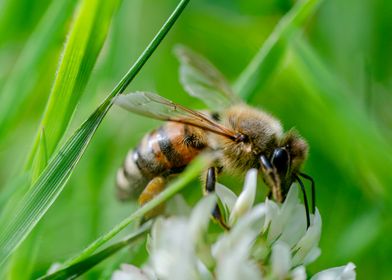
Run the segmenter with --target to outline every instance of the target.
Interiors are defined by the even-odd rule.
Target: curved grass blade
[[[68,140],[53,158],[32,187],[27,193],[15,210],[14,216],[7,219],[0,225],[1,230],[0,235],[0,264],[6,261],[9,256],[29,234],[50,207],[54,202],[63,189],[73,170],[86,149],[99,125],[111,107],[113,97],[123,92],[152,54],[174,24],[190,0],[182,0],[138,59],[105,100]]]
[[[304,0],[298,2],[280,21],[272,33],[263,44],[259,51],[245,69],[240,75],[234,86],[234,90],[245,100],[250,100],[272,75],[279,64],[285,52],[286,46],[285,40],[291,31],[305,22],[314,11],[321,1],[319,0]]]
[[[42,171],[46,166],[48,162],[48,155],[46,139],[45,130],[43,127],[41,130],[38,146],[38,149],[37,149],[35,161],[33,165],[32,174],[32,182],[36,182],[35,181],[39,176]]]
[[[119,3],[119,0],[113,1],[83,0],[81,4],[66,44],[61,58],[56,76],[40,127],[45,129],[46,142],[48,155],[50,157],[64,134],[70,121],[78,101],[81,97],[104,42],[111,22],[112,17]],[[36,153],[39,145],[40,137],[40,133],[37,133],[33,148],[29,157],[29,162],[36,157]]]
[[[48,275],[38,278],[40,280],[51,280],[70,279],[74,279],[80,276],[85,273],[98,264],[111,256],[117,252],[125,247],[130,245],[138,240],[147,233],[148,233],[152,226],[152,221],[149,221],[141,226],[141,227],[131,234],[122,240],[104,249],[97,253],[90,256],[79,262],[57,271]]]

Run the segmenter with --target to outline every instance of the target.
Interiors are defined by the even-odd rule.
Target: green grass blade
[[[48,153],[47,148],[46,137],[44,128],[42,128],[41,131],[40,135],[38,148],[37,153],[34,164],[33,163],[32,176],[32,182],[36,182],[35,181],[39,176],[42,171],[46,166],[48,162]]]
[[[113,1],[83,0],[72,27],[60,61],[57,73],[40,127],[45,128],[48,156],[50,157],[64,134],[68,126],[77,103],[81,96],[91,73],[104,42],[110,25],[112,16],[118,5],[119,0]],[[30,162],[35,156],[39,142],[39,133],[37,133],[34,146],[30,155]]]
[[[250,100],[254,94],[256,94],[272,75],[279,64],[285,52],[286,45],[285,41],[287,36],[294,28],[299,26],[305,22],[314,11],[320,2],[320,0],[304,0],[298,2],[280,21],[272,33],[267,39],[250,63],[240,75],[234,86],[235,91],[245,100]]]
[[[130,224],[140,219],[147,213],[156,207],[169,199],[188,185],[193,180],[198,177],[204,168],[211,162],[211,158],[206,156],[207,155],[203,155],[198,157],[194,160],[192,162],[181,175],[177,178],[162,192],[153,199],[134,212],[118,224],[111,230],[104,235],[99,238],[95,241],[82,252],[77,256],[71,259],[64,264],[67,266],[72,265],[77,263],[92,255],[95,251],[98,248],[113,238],[117,234]]]
[[[9,256],[29,234],[50,207],[54,202],[63,189],[72,172],[91,140],[95,132],[112,105],[112,99],[118,94],[124,91],[127,86],[134,78],[155,50],[174,24],[190,0],[181,0],[177,7],[139,58],[100,106],[95,111],[66,142],[56,155],[52,159],[35,183],[22,200],[16,207],[14,216],[10,217],[0,224],[1,231],[0,234],[0,264],[4,262]]]
[[[70,1],[64,0],[59,1],[54,1],[48,9],[40,23],[30,37],[19,57],[15,65],[0,93],[0,135],[4,134],[20,112],[21,106],[38,82],[40,65],[50,54],[52,50],[56,45],[59,36],[63,35],[64,26],[67,20],[68,20],[75,5],[75,0]]]
[[[57,271],[53,273],[39,278],[39,280],[52,280],[69,279],[73,279],[85,273],[96,265],[108,258],[123,248],[130,245],[138,240],[148,232],[151,229],[152,223],[151,221],[144,224],[138,229],[123,240],[115,243],[106,248],[99,252],[79,262]]]

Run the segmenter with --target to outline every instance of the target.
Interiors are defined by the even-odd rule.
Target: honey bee
[[[117,188],[120,199],[127,199],[131,197],[139,197],[139,203],[143,205],[163,190],[168,179],[182,172],[187,165],[201,152],[210,151],[219,155],[212,165],[208,167],[203,177],[205,194],[214,192],[217,178],[222,172],[235,173],[243,173],[252,168],[257,168],[261,173],[266,184],[270,189],[270,195],[276,202],[283,202],[292,183],[296,181],[300,184],[303,193],[308,228],[310,224],[309,209],[305,189],[299,175],[311,181],[312,191],[312,213],[315,211],[315,189],[313,179],[300,171],[308,153],[308,144],[294,129],[285,133],[279,121],[268,113],[245,104],[234,94],[225,78],[211,63],[187,48],[182,47],[175,50],[181,62],[180,77],[186,91],[205,102],[212,111],[196,111],[183,106],[154,93],[138,92],[120,96],[115,100],[116,104],[129,111],[165,122],[162,126],[145,135],[137,147],[129,152],[117,174]],[[212,215],[224,225],[218,206]]]

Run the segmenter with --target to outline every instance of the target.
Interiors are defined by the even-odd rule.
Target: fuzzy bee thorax
[[[263,154],[269,156],[272,152],[274,147],[278,145],[279,139],[283,133],[280,122],[270,115],[262,111],[257,110],[249,106],[242,104],[229,108],[222,116],[222,124],[236,132],[244,135],[245,140],[238,142],[232,140],[221,136],[217,136],[223,155],[222,164],[227,168],[233,170],[247,170],[258,165],[258,155]]]

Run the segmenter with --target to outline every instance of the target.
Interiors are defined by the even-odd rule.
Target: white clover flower
[[[307,279],[305,267],[303,266],[299,266],[295,268],[291,271],[290,279],[295,280],[305,280]]]
[[[217,279],[227,280],[246,279],[262,279],[261,272],[258,267],[257,262],[251,259],[250,256],[251,245],[253,241],[250,235],[243,235],[230,246],[230,253],[226,251],[223,255],[222,253],[217,260],[217,266],[216,271]]]
[[[311,215],[310,227],[307,229],[305,211],[303,205],[298,198],[298,188],[295,184],[290,188],[284,203],[280,205],[268,199],[263,203],[253,205],[256,196],[257,176],[257,170],[250,170],[246,176],[243,192],[237,197],[231,190],[220,184],[216,184],[216,191],[225,220],[232,228],[228,231],[224,231],[216,238],[206,238],[208,233],[211,213],[216,204],[217,200],[215,195],[210,195],[200,201],[190,213],[189,218],[182,216],[174,216],[166,219],[160,218],[154,224],[149,245],[150,258],[147,264],[141,269],[125,266],[114,274],[112,280],[135,279],[139,280],[162,279],[204,279],[208,280],[265,279],[277,280],[281,279],[306,280],[307,276],[305,266],[312,262],[319,256],[321,251],[318,245],[320,239],[322,223],[320,214],[316,208],[316,213]],[[325,270],[313,276],[311,280],[348,280],[355,279],[355,266],[350,263],[345,266]]]
[[[273,243],[278,239],[287,243],[290,247],[295,245],[306,232],[306,227],[305,210],[303,205],[299,203],[298,194],[298,187],[294,184],[290,189],[282,206],[280,207],[273,201],[266,199],[266,202],[268,214],[267,215],[270,226],[267,238],[268,242]],[[311,225],[313,226],[314,222],[311,216]],[[321,227],[321,223],[315,226]]]
[[[257,178],[257,169],[250,169],[246,175],[245,180],[244,186],[243,190],[240,195],[236,201],[230,214],[229,225],[233,225],[239,217],[243,216],[247,212],[250,210],[253,205],[255,198],[256,194]]]
[[[151,259],[151,264],[159,279],[199,279],[201,274],[200,269],[199,259],[196,253],[196,247],[197,243],[201,238],[209,221],[211,213],[215,204],[215,196],[208,196],[199,203],[192,212],[190,219],[174,217],[167,219],[158,219],[155,223],[152,230],[150,247]]]
[[[311,280],[352,280],[356,279],[355,265],[351,262],[347,264],[347,265],[339,267],[327,269],[318,273],[311,278]]]
[[[278,279],[285,279],[289,272],[292,266],[290,250],[290,248],[286,243],[278,241],[277,243],[273,245],[272,249],[271,260],[271,264],[272,274]]]
[[[233,191],[223,185],[219,183],[216,183],[216,193],[219,198],[228,211],[228,215],[229,214],[231,213],[235,203],[236,203],[237,199],[237,197]]]
[[[243,216],[233,227],[230,232],[222,235],[212,247],[212,252],[217,264],[217,279],[262,279],[262,274],[258,266],[258,263],[251,258],[254,241],[260,233],[261,227],[264,222],[263,216],[265,216],[265,208],[263,205],[259,205]]]

